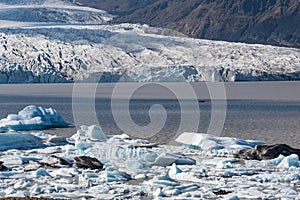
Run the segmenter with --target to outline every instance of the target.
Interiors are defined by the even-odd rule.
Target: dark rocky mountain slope
[[[271,44],[273,45],[295,47],[300,48],[300,12],[299,8],[300,0],[205,0],[112,0],[78,0],[75,2],[85,5],[102,9],[119,16],[113,21],[118,22],[143,23],[153,26],[164,27],[180,31],[192,37],[208,39],[254,43]]]

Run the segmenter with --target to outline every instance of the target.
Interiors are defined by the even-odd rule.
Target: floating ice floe
[[[0,151],[3,151],[11,149],[27,149],[40,148],[45,146],[41,138],[35,136],[31,134],[13,133],[0,133]]]
[[[117,170],[111,167],[108,167],[102,175],[105,175],[99,178],[103,178],[102,181],[105,182],[122,182],[127,181],[131,179],[131,177],[128,173],[120,171]]]
[[[101,128],[97,126],[94,125],[90,126],[84,126],[84,125],[80,127],[80,131],[79,129],[76,134],[74,134],[70,139],[69,137],[68,142],[73,143],[74,143],[76,148],[83,150],[85,150],[91,148],[96,141],[106,141],[108,138],[103,132]]]
[[[260,141],[246,140],[229,137],[220,137],[208,134],[201,133],[197,133],[185,132],[178,136],[175,141],[186,145],[192,148],[197,148],[203,151],[208,153],[221,154],[230,154],[238,152],[240,150],[245,149],[249,149],[255,147],[256,145],[265,144],[264,142]]]
[[[162,153],[157,157],[153,163],[147,163],[150,164],[160,166],[168,166],[173,164],[174,163],[178,165],[195,165],[196,163],[196,161],[194,159],[187,156],[175,154],[166,153]]]
[[[299,164],[299,159],[298,155],[294,154],[292,154],[288,156],[279,155],[277,158],[273,159],[259,161],[253,160],[246,160],[245,163],[247,167],[266,167],[271,166],[280,168],[299,167],[300,163]]]
[[[197,178],[195,175],[195,173],[191,172],[183,172],[181,169],[180,170],[174,162],[170,169],[168,173],[169,177],[178,181],[182,181],[193,182],[198,183],[196,182],[201,182],[201,179]]]
[[[64,127],[68,127],[71,123],[66,122],[55,109],[51,108],[44,108],[32,105],[26,107],[17,114],[10,114],[5,118],[1,120],[0,121],[0,130],[6,130],[11,129],[20,131],[21,130],[40,130],[50,128]]]
[[[298,167],[299,167],[299,159],[298,155],[294,154],[291,155],[286,157],[277,165],[277,167],[282,168]]]

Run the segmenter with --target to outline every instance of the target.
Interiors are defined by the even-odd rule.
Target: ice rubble
[[[39,144],[48,143],[45,149],[40,146],[31,146],[29,150],[15,149],[14,143],[7,144],[6,151],[0,151],[0,161],[6,161],[7,169],[0,170],[0,197],[26,197],[30,196],[60,198],[98,198],[103,199],[126,198],[135,198],[139,199],[145,197],[151,198],[158,197],[162,199],[184,199],[188,198],[195,199],[239,199],[252,198],[269,199],[288,198],[295,199],[300,197],[299,187],[300,183],[300,176],[299,159],[297,155],[283,156],[271,160],[255,161],[249,160],[245,161],[230,157],[208,156],[201,153],[206,150],[220,149],[220,144],[223,149],[237,150],[254,145],[254,142],[233,138],[224,138],[208,135],[196,135],[203,140],[216,141],[208,148],[198,149],[192,146],[144,145],[150,143],[145,140],[133,139],[126,135],[106,136],[99,126],[82,126],[74,136],[68,139],[68,144],[58,144],[46,142],[54,137],[43,133],[21,134],[15,135],[11,133],[1,134],[8,137],[7,141],[14,140],[18,136],[20,140],[31,137],[38,138]],[[104,165],[104,169],[79,169],[69,161],[77,156],[88,156],[99,159]],[[194,157],[195,163],[186,163],[176,164],[175,159],[169,159],[177,156],[190,161]],[[165,161],[165,165],[154,165],[158,157]],[[62,162],[67,165],[59,164],[61,158],[68,162]],[[184,132],[180,140],[188,135]],[[8,166],[10,158],[14,158],[12,162]],[[77,144],[86,143],[85,147]],[[3,141],[0,137],[0,148]],[[189,136],[194,135],[189,132]]]
[[[245,81],[268,80],[300,80],[299,68],[300,64],[299,49],[287,48],[262,45],[203,40],[174,36],[173,32],[138,24],[105,24],[111,17],[104,12],[59,1],[52,3],[42,1],[39,5],[13,5],[1,5],[0,19],[7,19],[0,22],[0,83],[31,83],[62,82],[85,81],[89,82],[98,81],[104,82],[131,81],[145,82],[152,81]],[[33,17],[26,11],[26,18],[22,17],[27,8],[31,10],[32,16],[36,12],[41,13],[39,17]],[[22,22],[10,21],[10,16],[20,16]],[[170,32],[170,35],[163,35],[163,32]],[[70,10],[76,10],[75,14]],[[98,23],[92,26],[91,23]],[[82,16],[86,21],[82,21]]]
[[[66,122],[59,114],[55,109],[51,108],[44,108],[32,105],[26,107],[17,114],[10,114],[5,118],[0,120],[0,130],[7,130],[11,129],[16,130],[39,130],[49,128],[62,127],[66,127],[70,125],[70,123]]]

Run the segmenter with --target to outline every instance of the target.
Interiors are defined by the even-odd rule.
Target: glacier
[[[171,82],[224,81],[247,81],[300,80],[300,49],[254,44],[236,43],[188,38],[174,31],[138,24],[110,24],[109,21],[115,17],[103,11],[76,5],[68,1],[59,0],[53,1],[42,0],[36,1],[12,1],[2,0],[0,12],[0,83],[57,83],[80,82],[116,82],[120,81],[135,82]]]

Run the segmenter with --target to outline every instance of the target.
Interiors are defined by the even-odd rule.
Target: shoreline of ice
[[[249,148],[257,143],[235,138],[224,138],[211,135],[195,133],[185,133],[180,136],[178,141],[186,142],[188,137],[197,135],[199,144],[192,144],[201,148],[189,148],[189,146],[176,146],[152,144],[145,140],[130,138],[127,134],[110,136],[105,135],[99,126],[82,126],[78,132],[69,139],[37,132],[30,134],[10,133],[12,138],[17,134],[21,134],[25,138],[34,137],[41,141],[44,147],[37,145],[30,149],[16,149],[13,145],[4,151],[0,151],[0,160],[6,169],[0,170],[0,197],[43,197],[76,199],[81,198],[103,199],[128,198],[139,199],[143,197],[165,199],[231,199],[258,198],[267,199],[290,198],[294,199],[300,197],[300,176],[299,159],[297,155],[281,156],[275,159],[259,161],[243,160],[234,157],[230,154],[215,154],[214,150],[228,149],[232,152],[244,148],[245,143],[250,144]],[[82,169],[73,164],[74,157],[87,156],[95,158],[104,164],[104,169]],[[203,143],[211,146],[205,149],[200,147]],[[217,143],[207,143],[207,138],[211,141],[218,141]]]

